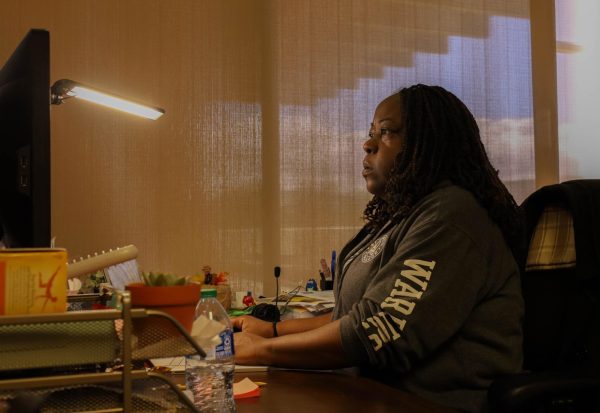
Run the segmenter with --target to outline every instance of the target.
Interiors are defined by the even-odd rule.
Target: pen
[[[330,268],[332,280],[334,279],[335,275],[336,256],[336,251],[334,250],[332,251],[331,266],[331,270]]]

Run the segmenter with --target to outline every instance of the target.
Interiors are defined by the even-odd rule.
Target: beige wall
[[[67,247],[72,257],[131,243],[138,246],[142,268],[187,274],[199,271],[203,264],[210,263],[215,270],[227,270],[235,275],[240,288],[251,287],[261,267],[261,170],[259,134],[261,126],[260,113],[255,104],[260,98],[259,59],[260,15],[249,1],[129,1],[2,0],[0,16],[0,62],[4,62],[30,27],[50,30],[51,50],[51,81],[68,78],[166,109],[166,116],[155,122],[143,120],[80,102],[71,102],[51,107],[52,137],[52,225],[57,245]],[[223,102],[236,102],[237,110],[223,111]]]
[[[6,59],[29,28],[47,28],[51,35],[51,81],[68,78],[166,109],[166,116],[153,123],[77,101],[51,107],[52,135],[52,223],[57,242],[75,256],[131,243],[139,246],[142,269],[187,274],[198,272],[205,263],[217,271],[231,271],[233,290],[273,291],[272,266],[282,264],[282,281],[289,286],[316,274],[319,258],[340,247],[361,224],[360,214],[368,198],[360,174],[361,147],[375,104],[400,86],[427,78],[441,83],[449,70],[442,66],[451,37],[482,40],[462,61],[465,70],[456,77],[481,79],[481,87],[464,91],[478,102],[498,102],[497,85],[491,71],[496,59],[504,61],[514,43],[499,51],[487,42],[492,18],[529,19],[529,10],[522,0],[433,1],[429,0],[279,1],[263,0],[0,0],[0,63]],[[510,188],[520,201],[533,188],[533,156],[530,119],[487,121],[485,107],[479,118],[488,152]],[[415,54],[427,55],[432,60],[416,67]]]

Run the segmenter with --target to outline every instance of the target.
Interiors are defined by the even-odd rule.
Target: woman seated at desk
[[[522,321],[523,309],[518,268],[514,258],[519,246],[521,223],[517,205],[488,160],[476,123],[471,113],[457,97],[440,87],[417,85],[399,91],[384,100],[377,106],[367,139],[364,143],[363,175],[367,189],[373,196],[363,213],[367,224],[343,249],[339,255],[334,288],[337,303],[333,314],[307,319],[288,320],[274,324],[246,316],[234,319],[234,326],[242,332],[235,335],[236,363],[254,364],[317,369],[357,366],[362,374],[444,405],[470,412],[480,412],[485,408],[487,388],[495,378],[520,371],[522,360]]]

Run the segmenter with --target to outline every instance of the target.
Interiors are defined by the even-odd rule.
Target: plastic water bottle
[[[218,323],[222,325],[218,340],[211,344],[198,342],[206,353],[206,358],[202,359],[198,356],[186,356],[186,386],[192,392],[194,405],[203,413],[228,413],[237,412],[233,394],[234,356],[233,331],[230,320],[226,312],[216,298],[217,294],[216,289],[204,289],[201,293],[201,298],[197,305],[195,317],[207,317],[205,321],[210,324],[207,328],[221,327],[214,323]]]

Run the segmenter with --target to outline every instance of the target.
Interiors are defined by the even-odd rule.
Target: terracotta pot
[[[148,286],[142,283],[134,283],[126,286],[126,290],[130,291],[132,303],[132,307],[151,309],[162,311],[172,316],[180,322],[184,328],[190,331],[193,323],[195,312],[195,307],[200,298],[201,285],[192,284],[177,286]]]

